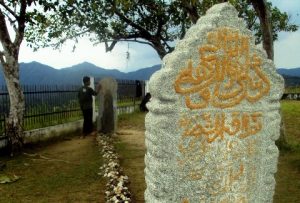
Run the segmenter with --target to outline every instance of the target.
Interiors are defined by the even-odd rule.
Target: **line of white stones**
[[[106,189],[105,194],[105,199],[107,203],[128,203],[132,202],[131,199],[131,194],[128,187],[129,181],[128,176],[123,175],[123,171],[120,166],[118,154],[116,152],[113,145],[111,136],[101,134],[103,135],[97,135],[96,139],[100,148],[100,150],[104,159],[104,165],[99,168],[101,173],[97,173],[107,179]]]

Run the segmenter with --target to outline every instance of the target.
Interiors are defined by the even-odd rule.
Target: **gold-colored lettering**
[[[175,91],[185,97],[186,106],[191,109],[201,109],[207,107],[210,103],[213,107],[222,108],[229,108],[238,105],[243,100],[253,103],[257,101],[269,92],[270,88],[270,82],[261,69],[262,63],[260,58],[254,54],[250,54],[249,38],[230,28],[221,28],[207,34],[207,42],[208,43],[199,48],[200,61],[197,67],[193,67],[192,60],[188,61],[187,67],[182,70],[177,77],[174,84]]]
[[[185,197],[182,201],[182,203],[189,203],[189,200],[186,198]]]
[[[188,119],[184,119],[180,120],[180,126],[184,127],[183,137],[191,137],[198,138],[203,137],[209,143],[211,143],[218,139],[224,140],[225,133],[231,136],[237,136],[242,139],[243,139],[256,134],[262,129],[262,123],[261,119],[263,114],[259,112],[249,113],[243,112],[245,113],[233,112],[226,116],[224,112],[220,112],[218,113],[204,113],[199,116],[194,116],[194,118]],[[179,150],[183,150],[182,146],[179,146]]]

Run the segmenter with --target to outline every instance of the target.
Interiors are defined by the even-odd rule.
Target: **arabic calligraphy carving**
[[[216,202],[248,202],[248,191],[255,186],[257,172],[255,164],[246,160],[254,157],[258,154],[256,134],[263,130],[263,112],[259,110],[245,109],[240,107],[232,109],[245,101],[252,104],[259,101],[263,97],[270,93],[270,83],[269,79],[262,69],[262,59],[255,54],[251,52],[249,37],[242,34],[237,30],[222,27],[207,34],[207,43],[199,48],[199,62],[196,66],[190,58],[186,67],[180,71],[175,80],[174,84],[175,92],[183,96],[186,107],[192,110],[199,109],[199,111],[188,111],[180,115],[178,126],[182,131],[181,139],[178,145],[179,156],[177,161],[182,174],[182,180],[195,181],[204,184],[210,196],[199,197],[202,202],[216,200]],[[202,110],[210,106],[212,110]],[[187,202],[187,198],[182,201]]]
[[[262,61],[256,54],[250,54],[249,42],[249,38],[230,28],[220,28],[215,31],[207,34],[207,44],[199,48],[200,61],[197,67],[194,67],[191,60],[188,61],[187,67],[180,72],[175,81],[174,87],[176,92],[184,96],[187,107],[191,109],[201,109],[206,107],[210,104],[215,107],[222,108],[227,108],[232,107],[238,104],[244,99],[252,103],[256,102],[263,96],[269,93],[270,87],[270,82],[261,69]],[[197,98],[196,103],[192,98]]]
[[[244,157],[251,158],[258,156],[257,140],[251,140],[248,142],[243,142],[240,140],[232,141],[226,141],[226,144],[220,145],[217,147],[212,145],[208,145],[199,137],[190,137],[189,141],[187,142],[186,138],[182,137],[181,143],[179,145],[179,150],[182,155],[178,160],[178,164],[183,172],[183,179],[185,180],[201,182],[199,184],[204,184],[210,196],[203,196],[199,197],[201,201],[199,202],[232,202],[236,203],[245,202],[249,202],[248,199],[247,193],[253,188],[257,181],[256,174],[256,162],[249,162]],[[212,163],[218,163],[210,167],[206,166]],[[219,157],[212,155],[217,153]],[[218,200],[213,201],[214,197]],[[214,175],[214,178],[209,178]]]
[[[254,135],[262,129],[262,113],[258,112],[246,113],[248,112],[232,112],[230,116],[224,114],[224,112],[214,113],[210,113],[206,112],[192,117],[184,116],[183,115],[179,122],[179,125],[184,128],[183,137],[189,137],[187,136],[198,137],[203,136],[208,143],[214,142],[217,138],[224,140],[225,133],[231,136],[237,136],[241,139],[245,138],[249,136]],[[231,116],[231,120],[227,118]]]

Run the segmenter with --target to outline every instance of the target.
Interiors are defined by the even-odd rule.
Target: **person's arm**
[[[101,84],[99,82],[96,87],[96,93],[98,94],[100,92],[101,88]]]
[[[92,96],[96,96],[98,94],[100,90],[97,84],[96,91],[91,88],[89,88],[89,91]]]

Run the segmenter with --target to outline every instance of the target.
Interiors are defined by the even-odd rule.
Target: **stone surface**
[[[283,79],[276,72],[273,62],[267,59],[265,51],[259,46],[255,46],[253,37],[247,29],[243,20],[238,18],[238,14],[234,7],[227,3],[222,3],[214,6],[189,29],[184,39],[178,42],[174,51],[163,59],[162,68],[151,77],[149,86],[152,99],[148,106],[149,112],[146,117],[146,143],[147,151],[145,157],[146,168],[145,173],[147,188],[145,192],[145,202],[186,202],[228,202],[232,203],[249,202],[272,202],[275,184],[274,174],[277,169],[278,150],[274,142],[279,136],[280,124],[279,103],[284,87]]]
[[[105,78],[101,80],[100,81],[101,89],[99,95],[99,108],[98,112],[97,129],[100,132],[106,134],[113,133],[116,131],[117,123],[117,82],[115,79],[111,78]]]

